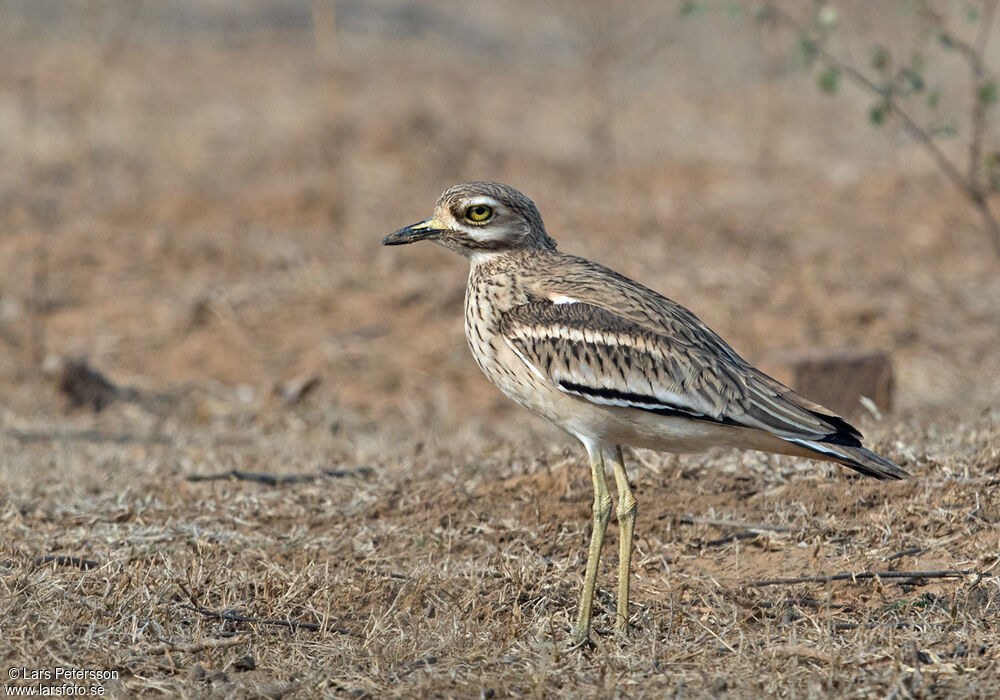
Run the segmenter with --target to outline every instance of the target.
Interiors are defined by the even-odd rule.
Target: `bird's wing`
[[[805,441],[860,446],[860,434],[842,419],[816,410],[821,407],[799,399],[791,390],[745,363],[718,337],[698,321],[696,326],[682,318],[664,319],[683,329],[672,333],[659,332],[602,306],[557,296],[554,301],[539,301],[517,306],[502,317],[501,330],[507,343],[534,373],[560,390],[598,404],[629,407],[657,413],[763,430],[790,441]],[[712,336],[699,338],[706,331]]]

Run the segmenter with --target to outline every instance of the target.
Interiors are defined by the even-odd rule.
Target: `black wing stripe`
[[[628,405],[637,409],[660,415],[686,418],[739,427],[747,427],[729,418],[723,417],[718,418],[695,412],[666,403],[659,399],[651,396],[603,387],[593,387],[559,379],[559,386],[566,391],[588,397],[593,397]]]
[[[816,417],[828,423],[835,428],[835,432],[828,434],[822,438],[821,442],[852,447],[863,447],[860,438],[862,437],[859,431],[842,418],[825,414],[819,413],[815,411],[809,411]]]

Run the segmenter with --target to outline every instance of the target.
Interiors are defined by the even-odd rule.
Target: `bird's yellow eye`
[[[474,223],[483,223],[489,220],[494,214],[494,209],[490,206],[483,204],[477,204],[467,208],[464,215],[467,220]]]

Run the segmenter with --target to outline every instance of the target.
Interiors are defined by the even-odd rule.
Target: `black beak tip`
[[[406,227],[398,230],[385,236],[381,242],[382,245],[387,246],[403,245],[413,242],[414,238],[414,233],[410,228]]]
[[[441,231],[438,229],[427,228],[425,221],[421,223],[399,229],[383,238],[381,244],[387,246],[407,245],[421,240],[430,239],[436,237]]]

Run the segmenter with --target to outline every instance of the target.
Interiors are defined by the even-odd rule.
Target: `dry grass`
[[[984,422],[959,446],[944,433],[928,437],[905,429],[881,448],[915,470],[915,480],[890,486],[852,479],[785,459],[717,454],[682,461],[644,453],[633,459],[640,508],[632,639],[621,648],[612,639],[614,547],[607,554],[597,603],[597,647],[566,652],[564,645],[581,583],[588,532],[588,485],[581,458],[561,452],[507,454],[474,466],[455,454],[418,454],[370,466],[374,470],[277,487],[233,481],[189,482],[185,475],[240,465],[275,473],[316,473],[328,465],[307,451],[290,449],[284,435],[263,436],[253,428],[228,433],[232,447],[220,446],[219,434],[184,431],[185,444],[104,444],[72,439],[32,442],[6,437],[2,446],[13,486],[3,509],[3,644],[6,663],[34,667],[47,658],[82,668],[119,668],[121,693],[149,691],[306,697],[317,693],[467,696],[615,694],[643,696],[770,695],[993,695],[998,669],[996,617],[1000,612],[997,535],[1000,513],[990,497],[1000,483],[996,451]],[[777,576],[942,569],[981,572],[950,579],[906,580],[886,579],[753,587],[751,583]],[[36,560],[46,555],[87,557],[95,567]],[[746,530],[738,523],[754,523],[759,536],[723,542],[723,537]],[[921,443],[930,454],[917,457],[901,447]]]
[[[732,25],[663,25],[667,48],[642,67],[617,57],[614,128],[602,130],[586,53],[539,52],[514,18],[501,27],[519,55],[499,62],[490,48],[442,41],[440,19],[464,5],[429,5],[425,38],[387,39],[349,3],[335,65],[318,69],[307,27],[164,33],[154,3],[131,20],[136,37],[102,73],[93,41],[14,22],[4,27],[2,87],[17,99],[0,104],[0,155],[26,167],[1,172],[0,333],[0,666],[118,669],[108,692],[192,697],[433,696],[992,697],[999,678],[1000,436],[994,426],[1000,382],[1000,277],[972,215],[912,150],[864,127],[863,104],[812,97],[810,82],[793,74],[771,83],[743,79],[736,89],[720,66],[758,61],[759,39]],[[466,350],[460,323],[464,263],[437,249],[380,250],[381,234],[426,215],[434,196],[449,183],[483,177],[508,181],[535,198],[561,247],[600,259],[690,306],[752,360],[761,362],[789,348],[873,346],[891,352],[898,374],[898,406],[882,420],[862,420],[867,438],[916,477],[899,485],[854,480],[833,467],[757,454],[630,455],[639,504],[632,639],[621,647],[611,637],[616,528],[612,524],[600,580],[596,647],[567,651],[564,646],[580,589],[589,532],[590,485],[580,448],[508,404],[479,374]],[[70,407],[37,356],[85,356],[127,392],[101,412]],[[843,572],[970,571],[955,578],[883,578],[753,587],[753,581]],[[233,471],[311,476],[279,484],[188,478]],[[542,26],[567,26],[556,10],[534,16]],[[320,381],[298,401],[293,389],[314,377]],[[72,76],[94,77],[84,96]]]

